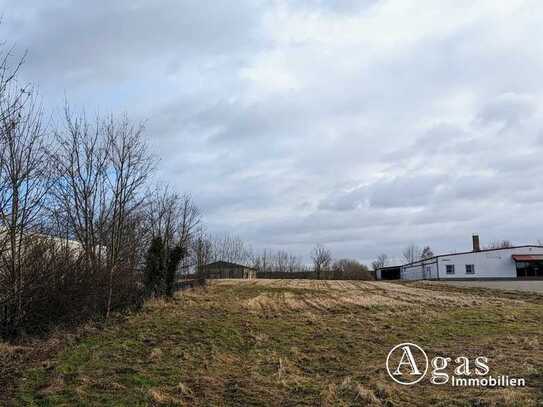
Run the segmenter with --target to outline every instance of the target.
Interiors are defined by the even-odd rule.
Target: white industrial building
[[[512,247],[480,250],[479,235],[473,235],[473,250],[468,252],[454,253],[440,255],[395,267],[384,267],[376,271],[376,279],[391,279],[414,280],[429,279],[436,280],[459,279],[463,280],[474,279],[532,279],[543,278],[543,246],[531,245],[518,246]]]

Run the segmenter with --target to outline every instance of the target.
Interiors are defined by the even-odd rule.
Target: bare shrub
[[[154,166],[154,158],[149,154],[143,125],[131,123],[126,116],[89,119],[84,113],[74,113],[66,104],[63,123],[51,131],[43,125],[43,113],[31,86],[21,86],[16,80],[21,61],[11,69],[9,53],[0,54],[0,335],[12,336],[22,332],[38,332],[56,324],[71,323],[98,316],[107,318],[112,311],[140,307],[145,297],[143,277],[146,253],[153,238],[159,236],[166,242],[164,272],[161,276],[161,295],[173,295],[180,263],[185,261],[201,217],[190,196],[173,193],[167,188],[148,195],[148,181]],[[238,247],[234,240],[223,248],[233,257]]]

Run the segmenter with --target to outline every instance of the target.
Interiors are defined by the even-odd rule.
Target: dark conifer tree
[[[172,298],[175,292],[175,288],[176,272],[180,262],[184,258],[186,254],[186,249],[180,244],[178,244],[169,250],[166,270],[165,277],[165,294]]]
[[[161,237],[154,237],[152,240],[147,253],[145,267],[144,278],[145,292],[148,297],[161,295],[165,274],[165,250],[163,241]]]

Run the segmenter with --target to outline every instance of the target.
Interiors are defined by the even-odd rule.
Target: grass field
[[[105,326],[90,325],[70,334],[59,332],[44,340],[34,340],[22,345],[1,345],[0,368],[4,382],[0,384],[6,404],[38,406],[134,406],[165,405],[248,406],[348,405],[374,406],[435,405],[448,406],[543,406],[543,296],[424,284],[401,284],[365,282],[295,280],[215,281],[207,288],[182,293],[174,300],[149,302],[142,313],[120,316]],[[493,375],[502,374],[524,377],[528,385],[524,388],[464,389],[432,385],[426,380],[410,388],[393,383],[384,367],[386,355],[393,345],[408,341],[421,345],[431,355],[489,357]]]

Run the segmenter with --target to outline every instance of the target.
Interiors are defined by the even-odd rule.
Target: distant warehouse
[[[223,261],[215,261],[217,262],[210,263],[201,267],[200,272],[202,274],[207,278],[212,279],[227,279],[231,278],[244,279],[252,279],[256,278],[256,269],[254,268],[239,264]]]
[[[406,280],[417,280],[428,279],[433,280],[458,279],[462,280],[475,279],[530,279],[543,278],[543,246],[530,245],[480,250],[479,235],[474,235],[472,240],[473,246],[472,251],[439,255],[402,265],[384,267],[376,270],[376,278],[383,280],[401,279]]]

